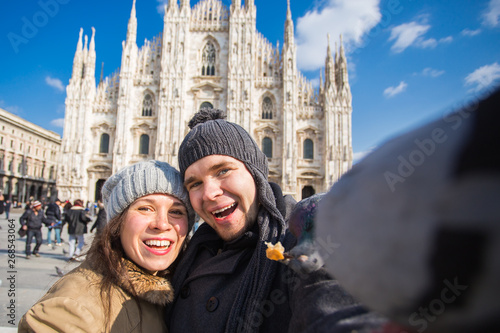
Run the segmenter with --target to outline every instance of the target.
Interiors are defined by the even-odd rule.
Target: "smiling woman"
[[[128,332],[136,331],[139,327],[143,332],[164,332],[166,328],[163,318],[164,306],[173,300],[173,290],[169,281],[177,257],[184,247],[187,236],[194,222],[194,213],[190,205],[178,171],[166,163],[157,161],[147,161],[125,167],[107,180],[102,189],[103,197],[108,223],[101,233],[95,237],[86,259],[81,265],[60,279],[23,317],[19,325],[19,332],[44,331],[73,332],[71,331]]]

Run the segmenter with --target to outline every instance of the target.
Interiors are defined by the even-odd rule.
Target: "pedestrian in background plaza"
[[[98,200],[98,204],[97,204],[99,209],[96,220],[95,221],[92,227],[90,232],[93,232],[94,229],[96,229],[96,234],[100,234],[105,226],[107,222],[106,217],[106,213],[104,207],[104,205],[101,200]]]
[[[5,209],[6,219],[9,219],[10,210],[11,206],[11,204],[10,200],[7,199],[5,202]]]
[[[5,209],[5,200],[4,196],[0,194],[0,215],[4,213]]]
[[[68,256],[69,260],[78,260],[77,258],[81,253],[81,251],[84,245],[84,234],[87,233],[87,223],[91,221],[91,219],[87,214],[83,206],[83,201],[79,199],[75,199],[73,206],[66,212],[64,219],[64,223],[68,223],[69,245],[69,252]]]
[[[48,225],[43,211],[41,202],[35,200],[30,208],[26,209],[20,218],[20,222],[22,226],[22,229],[27,231],[26,246],[25,251],[26,255],[26,259],[30,259],[32,252],[36,257],[40,257],[39,249],[42,244],[43,240],[42,235],[42,224]],[[31,243],[34,236],[36,240],[35,247],[31,253]]]
[[[62,226],[62,216],[60,206],[60,200],[56,198],[55,202],[49,204],[46,209],[45,212],[46,217],[49,224],[48,226],[47,241],[48,245],[52,248],[52,238],[51,240],[52,230],[55,234],[56,245],[61,246],[61,237],[60,237]]]
[[[169,281],[176,258],[184,248],[184,243],[194,222],[194,213],[189,204],[188,197],[181,180],[179,172],[165,162],[147,161],[128,166],[109,178],[104,185],[102,192],[107,215],[109,222],[100,234],[96,235],[85,260],[80,266],[64,276],[24,315],[19,324],[18,332],[145,332],[167,332],[166,325],[163,319],[164,306],[173,299],[173,291]]]

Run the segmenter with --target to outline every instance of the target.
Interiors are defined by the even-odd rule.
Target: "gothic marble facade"
[[[226,110],[228,120],[240,124],[251,134],[269,158],[270,171],[269,178],[281,186],[284,193],[293,195],[296,199],[327,190],[352,164],[351,125],[351,94],[347,74],[347,65],[341,39],[340,47],[332,52],[329,44],[325,54],[325,66],[319,89],[313,89],[312,84],[297,70],[296,47],[292,17],[289,2],[287,13],[283,13],[285,30],[283,46],[273,45],[256,30],[256,8],[253,0],[233,0],[229,9],[219,0],[201,0],[191,8],[190,0],[172,0],[165,8],[163,32],[139,48],[136,41],[138,25],[134,0],[122,52],[121,67],[115,73],[96,84],[95,76],[96,64],[95,32],[93,28],[90,40],[80,32],[74,59],[72,76],[67,89],[66,110],[62,148],[62,161],[57,183],[61,197],[94,201],[99,194],[102,184],[110,175],[126,165],[143,160],[158,159],[177,166],[177,150],[188,130],[187,123],[200,107],[209,106]]]

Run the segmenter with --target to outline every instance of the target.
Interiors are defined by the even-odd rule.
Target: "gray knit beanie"
[[[179,149],[178,160],[183,181],[186,169],[192,164],[202,158],[211,155],[224,155],[232,157],[244,163],[254,180],[256,185],[258,198],[259,202],[274,216],[280,220],[283,219],[280,212],[277,210],[273,192],[268,182],[268,163],[266,155],[263,153],[247,131],[240,126],[234,123],[226,121],[224,111],[216,109],[203,109],[194,115],[188,125],[191,129],[182,142]]]
[[[193,227],[195,214],[190,204],[188,195],[183,185],[179,172],[167,163],[153,160],[149,160],[124,167],[108,179],[104,184],[102,190],[103,200],[108,221],[122,213],[125,209],[137,199],[148,194],[160,193],[172,195],[182,201],[187,206],[189,230]]]
[[[191,129],[184,139],[180,146],[178,158],[180,171],[183,179],[187,168],[196,161],[204,157],[211,155],[225,155],[230,156],[242,162],[247,166],[252,165],[267,179],[268,171],[268,165],[267,158],[246,130],[234,123],[229,122],[225,120],[225,114],[222,110],[214,109],[202,109],[192,118],[188,125]]]

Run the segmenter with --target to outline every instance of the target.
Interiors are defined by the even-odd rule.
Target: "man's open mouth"
[[[234,212],[237,206],[237,204],[236,202],[224,208],[212,212],[212,213],[216,218],[220,219],[225,217],[229,215]]]

